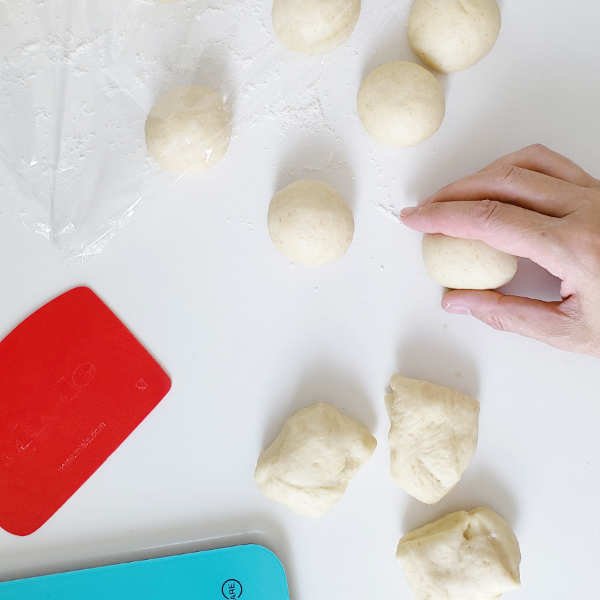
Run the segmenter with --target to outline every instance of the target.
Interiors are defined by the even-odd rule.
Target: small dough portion
[[[478,434],[479,402],[460,392],[424,381],[393,375],[385,401],[391,424],[389,434],[391,475],[395,482],[410,495],[422,502],[430,504],[438,502],[455,486],[470,463],[476,449]]]
[[[426,234],[423,238],[422,249],[423,259],[426,270],[430,277],[444,287],[452,289],[463,289],[482,290],[495,289],[504,285],[511,281],[517,272],[518,262],[516,257],[498,250],[481,241],[450,237],[440,234]]]
[[[358,94],[358,114],[366,130],[374,139],[383,144],[395,147],[413,146],[433,135],[440,128],[445,112],[445,102],[443,88],[434,75],[418,64],[404,61],[394,61],[382,65],[373,70],[363,81]]]
[[[411,532],[400,540],[397,550],[397,557],[401,564],[416,600],[497,600],[504,593],[520,588],[520,575],[519,571],[521,556],[518,542],[512,530],[503,518],[489,508],[477,508],[470,511],[455,512]]]
[[[360,14],[361,6],[361,0],[274,0],[272,12],[273,28],[280,41],[290,50],[307,54],[321,54],[332,50],[344,42],[351,34],[354,29]]]
[[[496,42],[501,27],[501,16],[496,0],[415,0],[409,17],[408,34],[410,44],[415,54],[429,66],[441,72],[447,73],[465,69],[476,63],[488,53]]]
[[[222,159],[228,148],[231,137],[231,116],[225,105],[221,94],[212,88],[201,86],[186,86],[172,89],[159,98],[148,115],[145,128],[147,148],[150,154],[164,170],[179,173],[202,172]]]
[[[336,260],[345,254],[352,241],[354,233],[354,220],[351,210],[339,194],[330,186],[321,181],[307,180],[298,180],[277,192],[271,202],[268,214],[268,227],[271,238],[277,249],[295,263],[307,266],[319,266]]]
[[[328,403],[316,403],[298,411],[287,420],[277,438],[260,456],[255,473],[255,479],[260,490],[268,498],[285,505],[302,516],[320,517],[332,508],[342,497],[350,481],[361,467],[371,456],[378,443],[363,424],[347,416]]]

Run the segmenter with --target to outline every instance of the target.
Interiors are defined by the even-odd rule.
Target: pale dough
[[[203,171],[223,158],[228,148],[231,137],[231,117],[221,94],[215,90],[204,86],[187,86],[173,89],[159,98],[148,116],[145,127],[147,148],[150,154],[165,170],[182,173]]]
[[[451,72],[465,69],[478,61],[491,50],[499,34],[501,22],[500,12],[496,0],[415,0],[410,14],[408,28],[409,41],[414,52],[428,65],[442,72]]]
[[[297,412],[288,419],[276,439],[260,456],[255,473],[255,479],[259,488],[266,497],[287,506],[298,514],[313,517],[320,517],[341,499],[350,481],[375,450],[377,442],[364,425],[340,412],[336,407],[326,403],[316,403]]]
[[[397,555],[416,600],[496,600],[504,593],[520,587],[519,567],[521,558],[518,541],[506,521],[489,508],[478,508],[469,512],[463,511],[453,513],[409,533],[398,544]]]
[[[431,278],[446,288],[482,290],[499,288],[509,282],[516,275],[518,264],[517,258],[496,249],[481,241],[450,237],[440,234],[426,234],[423,239],[422,247],[423,259],[426,270]]]
[[[352,212],[339,194],[330,186],[320,181],[308,180],[299,180],[289,185],[276,193],[271,202],[268,214],[268,227],[271,238],[276,248],[295,263],[310,266],[318,266],[338,259],[346,252],[353,239],[354,223]]]
[[[439,501],[456,485],[471,461],[477,445],[479,409],[479,401],[457,391],[427,382],[395,375],[391,380],[385,400],[391,424],[389,435],[391,475],[395,482],[410,495],[423,502],[431,504]]]
[[[398,147],[415,145],[434,134],[439,128],[443,120],[445,112],[445,101],[442,86],[429,71],[417,64],[404,61],[394,61],[380,66],[367,75],[360,88],[358,95],[358,114],[367,132],[376,140],[386,145]]]
[[[275,32],[280,41],[289,49],[298,52],[309,54],[320,54],[330,51],[345,41],[353,31],[359,16],[361,8],[361,0],[274,0],[272,12],[273,26]]]

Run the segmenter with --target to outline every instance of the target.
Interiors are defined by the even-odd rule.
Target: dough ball
[[[163,169],[174,172],[198,172],[206,169],[221,160],[228,148],[231,136],[231,118],[220,93],[208,87],[200,86],[177,87],[159,98],[148,116],[146,123],[146,142],[149,153],[160,165]]]
[[[354,29],[360,13],[361,5],[360,0],[274,0],[272,14],[274,31],[279,39],[288,49],[307,54],[319,54],[327,52],[338,46],[348,38]]]
[[[446,73],[465,69],[477,62],[491,50],[498,36],[501,22],[500,12],[496,0],[415,0],[409,17],[408,32],[410,44],[413,50],[426,64],[439,71]]]
[[[443,286],[452,289],[468,289],[479,290],[494,289],[502,286],[509,282],[516,274],[518,265],[517,258],[496,249],[481,241],[450,237],[439,234],[426,234],[423,239],[422,250],[425,267],[430,277]]]
[[[297,514],[319,518],[341,499],[350,481],[373,453],[377,444],[375,439],[361,423],[345,415],[328,403],[316,403],[297,412],[288,419],[276,439],[260,456],[255,473],[255,479],[259,488],[267,498],[286,505]]]
[[[442,87],[438,81],[429,71],[414,63],[402,61],[395,61],[378,66],[363,81],[358,94],[358,114],[367,132],[378,141],[384,144],[397,147],[412,146],[430,137],[439,129],[445,114],[445,101]]]
[[[457,391],[427,382],[396,375],[392,378],[386,398],[386,405],[391,424],[389,434],[391,474],[395,482],[410,495],[422,502],[431,504],[439,501],[456,485],[471,461],[477,445],[479,409],[479,401]]]
[[[516,589],[520,586],[519,568],[521,557],[518,541],[508,524],[497,514],[489,508],[478,508],[469,512],[463,511],[453,513],[409,533],[398,544],[397,555],[416,600],[498,600],[503,593]]]
[[[354,231],[354,222],[352,212],[338,193],[331,187],[323,182],[311,180],[299,180],[289,185],[276,193],[271,202],[268,215],[268,227],[271,238],[277,249],[295,263],[310,266],[318,266],[335,260],[343,256],[352,242]]]

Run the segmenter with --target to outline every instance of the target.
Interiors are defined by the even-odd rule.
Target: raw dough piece
[[[375,450],[377,441],[361,423],[345,415],[328,403],[316,403],[297,412],[288,419],[276,439],[260,456],[255,473],[255,479],[261,492],[270,499],[284,504],[297,513],[305,516],[320,517],[341,499],[350,481]]]
[[[391,424],[389,435],[391,455],[391,474],[396,483],[409,494],[420,501],[431,504],[439,501],[457,484],[470,462],[476,449],[478,433],[479,401],[452,389],[426,382],[396,375],[391,378],[389,391],[386,395],[386,405]]]
[[[502,286],[509,282],[516,274],[518,265],[517,258],[496,249],[481,241],[450,237],[440,234],[426,234],[423,239],[422,250],[425,267],[430,277],[443,286],[452,289],[468,289],[479,290],[494,289]]]
[[[358,94],[358,114],[367,132],[378,141],[387,145],[399,147],[415,145],[434,134],[439,128],[443,120],[445,112],[445,101],[442,87],[436,78],[429,71],[417,64],[403,61],[395,61],[378,66],[364,79]]]
[[[411,532],[401,539],[397,551],[397,557],[403,568],[416,600],[497,600],[504,593],[520,587],[519,567],[521,558],[518,541],[508,524],[497,514],[489,508],[478,508],[469,512],[463,511],[453,513]]]
[[[231,136],[231,118],[220,93],[208,87],[201,86],[177,87],[161,96],[152,109],[146,121],[146,142],[149,153],[164,169],[174,172],[197,172],[202,171],[219,161],[225,154],[229,145]]]
[[[410,44],[413,50],[426,64],[439,71],[447,73],[464,69],[476,63],[491,50],[498,36],[501,23],[500,13],[496,0],[415,0],[409,17],[408,32]]]
[[[330,51],[345,41],[351,34],[359,17],[361,6],[360,0],[274,0],[272,14],[274,31],[281,42],[290,50],[307,54],[320,54]]]
[[[354,222],[352,213],[346,203],[333,188],[323,182],[310,180],[299,180],[289,185],[276,193],[271,202],[268,215],[268,227],[271,238],[277,249],[295,263],[310,266],[318,266],[338,259],[345,253],[352,241],[354,232]]]

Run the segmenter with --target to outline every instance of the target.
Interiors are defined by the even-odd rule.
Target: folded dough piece
[[[454,390],[427,382],[396,375],[391,379],[389,390],[385,400],[391,423],[389,438],[391,457],[391,474],[396,483],[409,494],[420,501],[431,504],[439,501],[455,486],[468,466],[476,449],[478,432],[479,402],[471,397]]]
[[[463,511],[453,513],[413,531],[400,540],[397,550],[397,557],[402,566],[416,600],[496,600],[504,593],[520,587],[519,568],[521,557],[518,541],[506,521],[489,508],[477,508],[469,512]]]
[[[350,481],[375,450],[377,442],[364,425],[340,412],[336,407],[326,403],[316,403],[297,412],[288,419],[274,442],[261,454],[255,472],[255,479],[260,490],[269,499],[282,503],[299,514],[312,517],[320,517],[330,509],[343,495]]]

